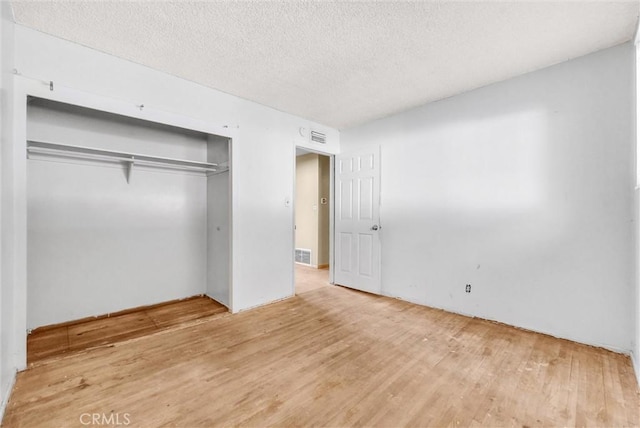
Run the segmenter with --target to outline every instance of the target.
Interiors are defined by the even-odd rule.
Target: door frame
[[[295,286],[296,282],[295,267],[295,256],[296,210],[297,169],[296,165],[297,153],[297,149],[302,149],[310,153],[314,153],[320,155],[329,157],[330,161],[329,167],[330,171],[329,196],[328,200],[329,206],[329,283],[334,285],[334,267],[335,263],[334,256],[334,221],[335,217],[334,190],[334,170],[335,154],[329,152],[316,149],[294,142],[293,149],[293,177],[292,214],[292,224],[291,228],[292,234],[292,273],[291,296],[295,296]]]

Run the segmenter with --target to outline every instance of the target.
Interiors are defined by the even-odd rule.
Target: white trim
[[[334,276],[335,272],[335,246],[334,248],[335,223],[335,155],[329,155],[330,159],[330,189],[329,200],[330,204],[329,215],[329,252],[330,250],[329,259],[330,262],[329,267],[329,284],[335,284]]]
[[[3,391],[5,399],[0,403],[0,425],[1,425],[5,414],[6,408],[11,397],[12,392],[16,382],[17,372],[13,371],[13,374],[11,380],[8,384],[6,391]]]
[[[292,184],[293,182],[292,193],[290,200],[292,207],[291,232],[291,249],[292,247],[291,255],[292,259],[291,268],[292,275],[291,292],[290,297],[295,296],[296,276],[296,270],[295,251],[296,245],[295,241],[296,237],[296,212],[297,178],[297,145],[296,141],[293,141],[293,165]]]
[[[119,100],[59,85],[54,83],[54,91],[50,90],[49,82],[29,78],[18,74],[14,76],[15,80],[15,86],[17,98],[24,96],[32,96],[114,114],[148,121],[230,138],[234,138],[236,133],[234,128],[230,128],[226,125],[216,125],[193,118],[160,110],[144,104]]]
[[[234,269],[234,240],[235,242],[234,234],[236,233],[234,227],[234,218],[233,214],[238,211],[234,204],[235,204],[238,198],[234,198],[234,184],[233,171],[230,167],[235,164],[234,162],[233,145],[233,139],[229,136],[228,145],[228,158],[227,166],[229,170],[228,185],[229,189],[228,198],[229,212],[228,210],[229,222],[229,230],[228,234],[229,244],[229,255],[228,268],[229,272],[228,277],[228,308],[231,313],[235,313],[234,306],[234,289],[233,285]]]
[[[640,362],[636,356],[632,351],[630,354],[630,356],[632,364],[635,374],[637,382],[637,384],[640,388]]]
[[[9,195],[11,202],[11,212],[9,221],[13,227],[13,232],[10,237],[11,241],[10,246],[13,252],[12,277],[13,296],[14,342],[14,367],[19,371],[24,370],[26,366],[27,306],[27,216],[26,154],[27,100],[29,86],[19,79],[14,79],[13,115],[14,115],[12,142],[6,145],[8,158],[3,162],[3,166],[7,168],[10,179],[7,187],[10,188]]]
[[[237,311],[233,312],[234,314],[244,312],[263,307],[269,305],[287,300],[292,298],[296,296],[294,295],[290,295],[292,296],[287,296],[279,298],[262,303],[243,308]]]
[[[640,151],[639,147],[640,143],[638,124],[640,121],[640,110],[638,106],[640,99],[640,69],[639,65],[640,51],[640,17],[636,26],[636,31],[634,39],[635,46],[634,59],[633,63],[634,67],[634,77],[633,81],[635,89],[633,106],[635,109],[635,115],[633,123],[633,135],[635,139],[633,146],[636,155],[632,157],[635,175],[634,180],[635,188],[633,194],[633,231],[634,243],[632,255],[633,259],[632,264],[634,268],[634,275],[633,282],[635,291],[634,296],[635,306],[634,304],[633,322],[634,326],[633,333],[633,349],[630,355],[638,386],[640,386],[640,356],[635,354],[640,350],[640,268],[639,259],[640,255],[639,251],[640,247],[640,231],[638,224],[638,205],[640,201],[638,197],[640,178]]]
[[[633,356],[633,352],[628,349],[625,349],[614,346],[572,337],[551,332],[511,323],[503,320],[475,315],[471,313],[465,312],[458,309],[447,306],[437,306],[431,305],[409,298],[401,297],[384,291],[379,295],[399,300],[424,307],[440,310],[453,314],[471,318],[493,322],[512,328],[552,337],[558,339],[570,341],[574,343],[581,344],[603,349],[624,355]],[[639,369],[635,371],[637,376],[640,383],[640,366],[635,366]]]

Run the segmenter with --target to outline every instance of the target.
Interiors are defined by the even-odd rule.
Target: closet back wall
[[[32,328],[200,294],[206,291],[207,223],[207,178],[198,173],[135,166],[128,184],[125,166],[99,162],[32,156],[28,162],[28,265],[27,328]],[[204,134],[40,100],[36,100],[28,106],[28,139],[207,162],[207,140]]]

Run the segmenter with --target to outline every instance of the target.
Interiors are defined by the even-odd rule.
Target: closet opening
[[[34,97],[29,97],[27,107],[27,295],[27,363],[60,354],[128,339],[226,312],[231,303],[230,271],[231,189],[230,173],[231,139],[225,137]]]

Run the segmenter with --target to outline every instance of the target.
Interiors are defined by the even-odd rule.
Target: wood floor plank
[[[47,358],[54,355],[58,355],[67,352],[69,348],[68,326],[61,326],[60,328],[49,330],[45,330],[39,333],[30,335],[27,345],[27,349],[28,355],[37,356],[37,359]]]
[[[210,318],[153,334],[45,361],[19,374],[5,417],[4,427],[82,426],[79,419],[83,412],[127,416],[131,426],[149,427],[274,426],[603,426],[640,426],[640,397],[628,356],[510,327],[338,287],[322,287],[265,307],[228,316]]]
[[[318,269],[313,267],[296,264],[295,267],[295,293],[300,294],[323,287],[330,286],[329,279],[329,268],[324,268]]]
[[[221,304],[205,296],[195,296],[183,300],[168,302],[147,307],[135,308],[111,315],[83,319],[76,322],[68,322],[53,326],[47,326],[37,329],[28,336],[27,343],[27,361],[30,365],[71,352],[77,352],[93,347],[106,345],[131,339],[198,320],[226,313],[228,309]]]
[[[164,327],[174,325],[210,316],[221,313],[227,312],[227,308],[207,298],[189,300],[180,302],[170,305],[166,305],[154,308],[148,309],[144,312],[151,318],[157,327]]]
[[[132,313],[120,316],[116,318],[105,318],[68,327],[69,337],[69,347],[71,350],[84,349],[90,346],[98,346],[138,336],[142,333],[146,333],[157,330],[152,319],[144,313]]]

